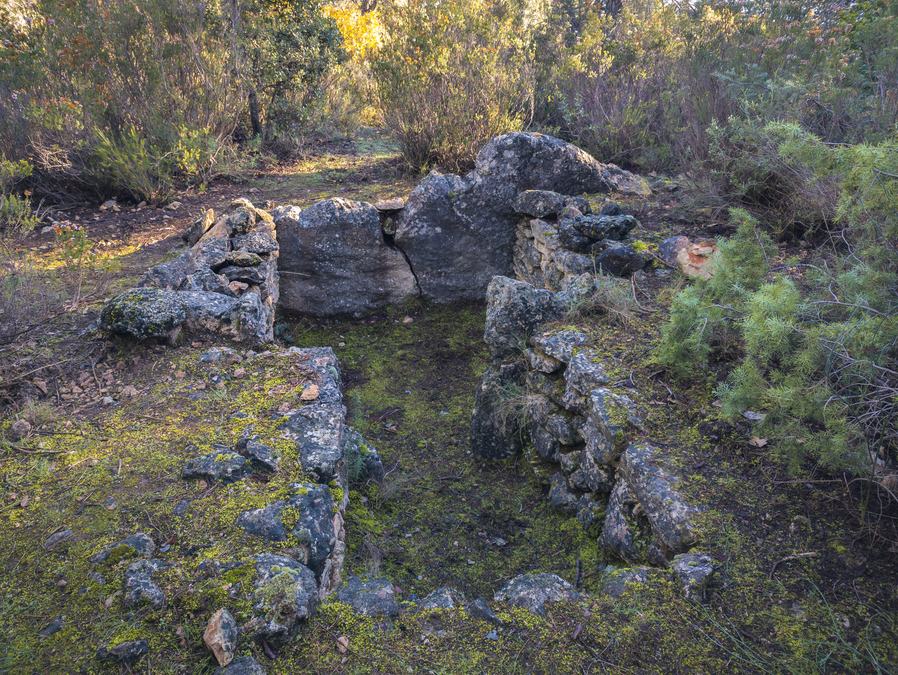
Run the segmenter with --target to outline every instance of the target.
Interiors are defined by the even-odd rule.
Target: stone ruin
[[[676,555],[685,554],[699,540],[693,520],[696,511],[677,490],[677,476],[663,462],[664,453],[646,439],[636,392],[616,384],[589,336],[577,329],[547,327],[563,318],[568,308],[592,293],[604,280],[585,273],[559,292],[537,288],[527,282],[496,276],[488,287],[485,335],[492,360],[479,385],[472,421],[471,448],[483,458],[500,458],[531,451],[540,465],[550,468],[548,498],[554,506],[577,517],[584,527],[599,530],[601,544],[627,563],[666,566]]]
[[[152,268],[135,288],[112,299],[102,311],[100,326],[108,332],[140,339],[175,340],[181,335],[217,335],[253,345],[271,342],[276,309],[316,316],[357,316],[416,297],[441,302],[487,299],[486,341],[493,357],[477,391],[471,434],[473,451],[483,458],[498,458],[529,451],[554,470],[547,478],[551,503],[601,532],[601,543],[629,564],[668,566],[696,593],[714,568],[705,555],[686,552],[697,542],[693,509],[676,490],[676,478],[641,428],[639,402],[610,379],[587,334],[547,328],[603,284],[601,273],[628,277],[649,261],[627,238],[639,222],[610,204],[594,215],[582,194],[615,192],[643,195],[648,191],[645,180],[594,158],[572,145],[542,134],[513,133],[494,138],[479,152],[474,169],[464,176],[431,172],[403,201],[372,204],[336,198],[309,207],[281,206],[268,213],[241,199],[218,218],[209,210],[184,236],[190,247],[177,258]],[[327,505],[327,496],[312,484],[296,486],[295,494],[240,516],[236,525],[262,540],[278,541],[288,535],[280,514],[289,507],[310,515],[301,527],[321,535],[303,561],[294,561],[296,597],[308,603],[293,608],[291,626],[259,626],[286,634],[313,609],[317,599],[337,589],[343,552],[342,515],[346,505]],[[328,348],[319,355],[333,399],[286,415],[283,429],[300,447],[303,469],[322,484],[334,479],[344,487],[346,447],[365,445],[345,424],[336,360]],[[510,581],[495,597],[541,612],[544,601],[577,597],[573,587],[554,575],[525,574]],[[364,613],[389,614],[399,611],[388,582],[352,580],[337,595]],[[237,473],[267,465],[254,438],[241,448],[224,449],[214,457],[197,457],[185,470],[185,477],[225,468],[231,458]],[[457,591],[440,588],[423,603],[451,607],[459,601]],[[509,411],[509,390],[522,391],[523,410]],[[627,579],[642,580],[651,568],[628,568]],[[264,585],[266,564],[288,564],[259,558],[260,583]],[[490,612],[474,602],[470,612]]]
[[[272,341],[275,309],[317,316],[360,315],[416,296],[439,302],[483,299],[487,285],[495,275],[517,276],[554,288],[578,273],[600,270],[624,276],[645,265],[646,260],[624,241],[637,220],[615,211],[592,215],[582,193],[647,193],[644,180],[613,165],[601,163],[573,145],[543,134],[511,133],[493,139],[479,152],[474,169],[464,176],[431,172],[412,192],[406,201],[371,204],[338,198],[321,201],[308,208],[281,205],[269,214],[242,198],[217,219],[211,209],[196,222],[186,236],[190,248],[175,259],[152,268],[137,287],[111,300],[101,316],[101,326],[109,332],[141,339],[175,340],[181,333],[222,335],[239,342],[255,344]]]

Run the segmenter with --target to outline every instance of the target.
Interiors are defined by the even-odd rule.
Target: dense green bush
[[[471,165],[478,149],[490,138],[503,132],[520,129],[527,123],[532,104],[531,45],[523,23],[524,15],[517,3],[506,0],[422,0],[404,5],[396,4],[383,11],[384,41],[374,58],[373,71],[385,124],[399,141],[406,163],[416,170],[436,165],[449,170],[461,170]]]
[[[828,142],[854,142],[886,139],[898,121],[898,3],[894,0],[864,0],[854,3],[776,2],[763,0],[748,2],[671,3],[660,0],[635,0],[619,3],[622,8],[615,16],[602,10],[605,4],[555,0],[541,23],[538,104],[540,121],[581,144],[601,158],[646,169],[682,171],[707,158],[711,141],[708,130],[714,122],[723,127],[730,118],[766,121],[787,119],[799,123]]]
[[[860,470],[898,459],[898,213],[898,138],[873,145],[830,146],[792,124],[769,125],[764,132],[780,139],[778,150],[783,160],[800,166],[819,180],[838,180],[839,196],[834,219],[841,230],[832,250],[820,252],[819,261],[771,267],[769,238],[744,211],[733,212],[738,225],[735,236],[722,243],[714,264],[715,275],[709,281],[698,281],[675,297],[656,357],[680,378],[692,378],[706,366],[710,358],[738,357],[735,367],[719,389],[724,415],[733,418],[749,410],[765,415],[756,432],[775,440],[774,449],[796,469],[808,458],[830,469]]]
[[[33,163],[35,188],[54,195],[85,189],[102,196],[125,193],[136,199],[164,199],[172,183],[179,180],[207,180],[220,162],[231,157],[223,148],[255,129],[271,136],[285,124],[285,110],[300,108],[315,92],[323,72],[339,55],[339,36],[333,21],[322,15],[317,0],[240,0],[193,3],[182,0],[137,0],[127,3],[86,0],[39,0],[0,11],[0,151],[9,157],[27,159]]]

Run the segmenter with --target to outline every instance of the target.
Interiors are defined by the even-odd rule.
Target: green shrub
[[[385,124],[398,140],[406,163],[416,171],[433,166],[455,171],[468,168],[485,141],[500,133],[523,128],[532,103],[532,79],[529,65],[530,46],[523,23],[523,13],[516,4],[506,0],[424,0],[406,5],[392,5],[383,15],[385,34],[383,45],[373,58],[373,71]]]
[[[26,160],[11,161],[0,155],[0,235],[13,235],[26,234],[35,228],[39,221],[35,213],[29,197],[25,195],[16,193],[14,187],[31,176],[33,168]]]
[[[769,239],[744,212],[733,212],[738,225],[735,236],[720,244],[711,280],[696,282],[675,297],[656,357],[678,377],[693,378],[706,367],[710,357],[740,357],[718,391],[726,418],[736,418],[748,410],[764,415],[755,432],[775,441],[774,450],[796,470],[808,459],[832,470],[869,470],[879,462],[892,463],[898,459],[898,261],[895,244],[898,228],[898,142],[891,140],[875,145],[829,146],[794,125],[770,125],[766,131],[779,139],[778,151],[784,160],[798,164],[816,180],[838,180],[840,192],[835,215],[842,231],[838,250],[820,253],[819,260],[778,272],[769,266]]]
[[[39,0],[22,4],[19,13],[0,10],[0,151],[11,157],[26,158],[34,165],[33,188],[54,197],[85,191],[104,198],[111,191],[138,199],[163,200],[176,181],[202,182],[215,173],[218,164],[233,159],[223,146],[250,135],[257,122],[270,139],[282,129],[293,134],[292,120],[302,119],[302,110],[317,93],[321,76],[339,55],[339,35],[333,21],[322,14],[317,0],[241,0],[234,2],[193,3],[186,0],[137,0],[127,3],[86,0]]]

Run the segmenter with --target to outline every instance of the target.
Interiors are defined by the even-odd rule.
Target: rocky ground
[[[693,591],[680,575],[654,566],[615,571],[622,564],[576,516],[551,508],[544,466],[523,456],[491,461],[472,455],[468,435],[478,380],[489,363],[483,304],[431,305],[418,299],[353,322],[280,316],[271,353],[211,351],[211,342],[145,347],[87,332],[104,299],[136,282],[149,266],[176,256],[182,233],[201,210],[246,194],[258,205],[309,204],[324,197],[388,198],[408,193],[414,181],[400,175],[388,145],[366,137],[244,183],[216,185],[203,195],[184,194],[177,209],[73,210],[116,264],[81,307],[29,332],[14,347],[2,346],[5,438],[0,455],[0,565],[0,672],[212,672],[218,664],[203,639],[210,617],[217,616],[211,642],[240,656],[228,672],[253,672],[249,657],[270,672],[644,672],[891,671],[898,665],[894,513],[863,500],[863,486],[825,478],[796,480],[771,460],[749,423],[727,426],[717,419],[712,373],[698,373],[688,388],[668,381],[650,358],[671,294],[684,280],[664,264],[634,280],[625,312],[583,306],[546,326],[586,334],[617,391],[631,391],[643,404],[643,418],[633,440],[651,438],[680,477],[679,490],[701,513],[695,518],[702,549],[716,568],[708,587]],[[285,562],[259,561],[307,547],[307,540],[262,541],[237,524],[244,513],[308,495],[294,485],[325,478],[305,475],[292,446],[277,434],[276,416],[316,403],[327,386],[299,348],[331,346],[340,364],[348,422],[381,457],[384,477],[350,475],[344,577],[357,579],[324,600],[293,640],[237,638],[234,628],[258,614],[254,605],[280,596],[260,591],[261,579],[288,574],[292,593],[316,591]],[[649,251],[669,235],[709,236],[723,231],[714,215],[690,211],[688,187],[658,178],[653,197],[623,199],[623,206],[641,222],[630,234]],[[68,283],[54,265],[56,253],[46,233],[28,242],[51,283]],[[245,449],[247,428],[280,459],[275,470]],[[320,497],[338,510],[346,495],[338,480]],[[571,586],[535,577],[506,583],[522,574],[556,573]]]

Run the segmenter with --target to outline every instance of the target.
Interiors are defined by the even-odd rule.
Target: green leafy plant
[[[764,132],[779,139],[778,151],[785,161],[797,163],[818,180],[838,180],[840,189],[835,217],[844,230],[835,256],[821,251],[818,261],[784,269],[771,268],[768,237],[744,211],[733,211],[737,234],[720,244],[712,279],[697,282],[675,296],[656,356],[676,377],[687,378],[704,369],[712,356],[724,360],[736,358],[735,366],[718,389],[725,417],[736,418],[749,410],[762,416],[756,432],[775,441],[774,449],[797,472],[807,459],[833,470],[866,471],[898,461],[898,285],[898,255],[894,244],[898,231],[898,216],[894,208],[898,194],[898,140],[872,145],[830,146],[795,125],[771,124]]]

